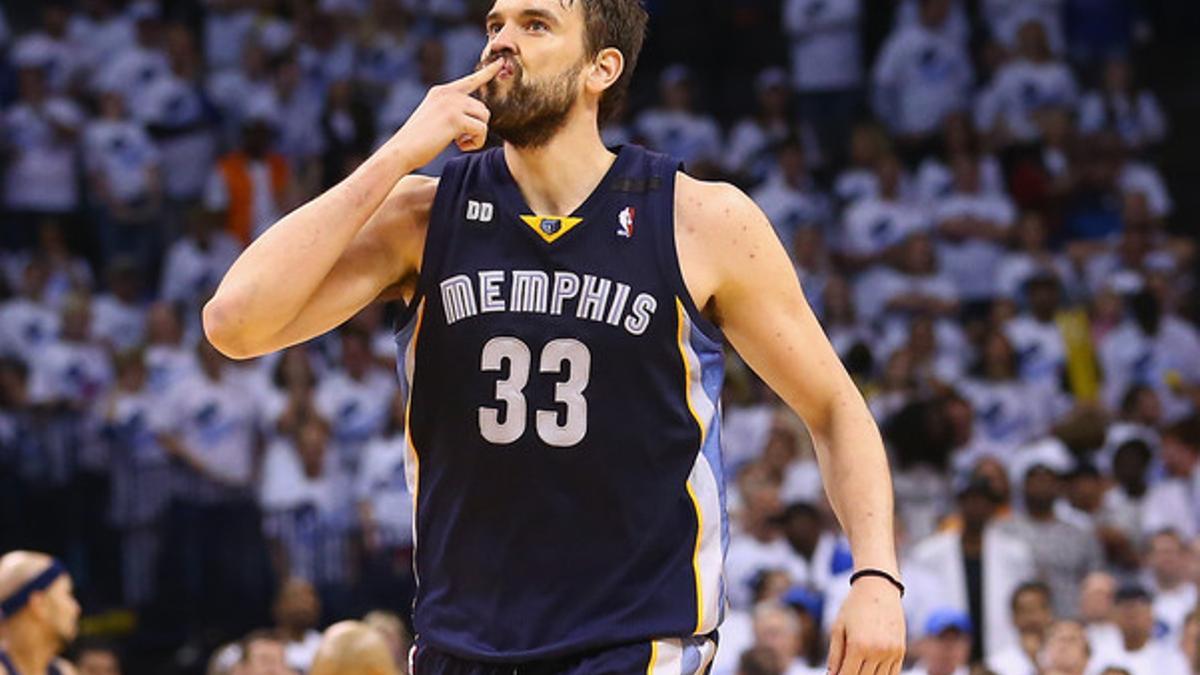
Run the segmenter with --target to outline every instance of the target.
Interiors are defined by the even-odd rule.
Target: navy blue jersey
[[[498,148],[457,159],[446,165],[432,209],[417,293],[400,323],[398,369],[408,404],[408,477],[415,502],[416,629],[423,641],[446,652],[471,659],[507,662],[555,657],[597,647],[660,638],[708,634],[721,622],[724,600],[722,569],[727,537],[720,445],[718,398],[723,376],[722,336],[695,308],[681,275],[674,241],[674,187],[678,163],[635,146],[624,146],[595,192],[570,216],[535,214],[527,205]]]

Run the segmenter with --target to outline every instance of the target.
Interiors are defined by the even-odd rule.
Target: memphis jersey
[[[674,242],[674,186],[678,163],[634,146],[624,146],[599,186],[573,215],[535,214],[526,204],[499,148],[457,159],[447,164],[432,209],[417,293],[400,322],[398,368],[407,404],[407,471],[415,506],[416,633],[432,647],[465,658],[505,662],[556,657],[601,646],[711,633],[722,620],[724,600],[722,569],[727,537],[720,445],[718,397],[723,377],[722,335],[695,307],[682,279]]]

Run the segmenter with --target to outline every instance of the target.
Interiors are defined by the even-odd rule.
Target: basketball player
[[[344,621],[328,627],[308,675],[400,675],[386,641],[381,633],[365,623],[354,621]]]
[[[638,0],[496,0],[486,21],[487,39],[477,73],[432,89],[404,126],[347,179],[279,221],[241,254],[204,310],[204,327],[214,346],[236,359],[253,357],[310,339],[339,325],[376,299],[405,298],[407,310],[398,325],[399,369],[408,404],[406,465],[415,502],[416,673],[702,673],[711,659],[724,605],[723,554],[727,533],[719,439],[722,345],[727,341],[805,419],[815,438],[827,491],[849,537],[859,572],[832,632],[831,669],[850,675],[899,672],[905,636],[893,539],[891,483],[878,430],[806,303],[790,263],[767,220],[747,196],[729,185],[698,182],[668,158],[634,146],[604,148],[597,127],[626,90],[641,47],[647,17]],[[412,174],[454,141],[465,152],[482,149],[490,132],[505,145],[450,161],[439,180]]]
[[[61,563],[44,554],[27,551],[14,551],[0,557],[0,675],[75,675],[76,671],[69,663],[56,657],[76,636],[80,607],[73,595],[72,580]]]

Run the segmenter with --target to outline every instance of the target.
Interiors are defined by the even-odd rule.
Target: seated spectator
[[[950,0],[920,0],[918,21],[910,25],[896,27],[883,46],[874,67],[872,101],[876,113],[901,140],[919,140],[928,138],[939,128],[948,114],[966,108],[973,75],[971,62],[962,45],[946,35],[945,26],[949,20]]]
[[[1153,673],[1161,675],[1185,675],[1191,672],[1181,650],[1175,641],[1168,642],[1154,636],[1154,621],[1152,596],[1144,587],[1137,585],[1125,585],[1116,592],[1114,614],[1115,622],[1120,632],[1120,639],[1093,644],[1093,665],[1104,668],[1121,667],[1132,673]]]
[[[314,405],[319,414],[330,423],[333,443],[332,451],[341,469],[352,475],[357,472],[366,442],[385,428],[397,388],[394,374],[379,368],[371,352],[371,335],[358,326],[349,325],[341,328],[341,367],[326,374],[319,383],[314,393]]]
[[[79,675],[122,675],[121,662],[116,648],[106,643],[95,641],[86,641],[75,648],[75,657],[73,661]]]
[[[1047,109],[1074,109],[1077,104],[1078,90],[1073,74],[1066,63],[1055,58],[1047,41],[1046,33],[1041,23],[1031,20],[1025,22],[1018,31],[1018,44],[1016,58],[999,69],[988,89],[981,94],[976,111],[976,125],[987,134],[993,136],[1000,144],[1025,143],[1037,140],[1041,135],[1037,119]]]
[[[753,611],[755,647],[764,647],[772,651],[778,663],[785,664],[782,672],[786,675],[816,675],[827,670],[813,667],[805,661],[805,636],[798,614],[790,607],[780,603],[765,602],[755,606]]]
[[[216,227],[215,214],[194,210],[189,214],[186,234],[168,248],[160,289],[160,298],[168,302],[179,303],[186,308],[191,323],[198,323],[199,311],[203,303],[215,290],[221,279],[240,253],[241,247],[237,239],[227,232]]]
[[[967,153],[952,157],[951,163],[954,177],[952,193],[933,201],[933,217],[941,243],[939,249],[947,273],[954,281],[963,302],[977,302],[989,300],[997,293],[994,281],[1016,218],[1015,206],[1005,195],[986,191],[980,176],[980,159]]]
[[[753,198],[768,218],[783,243],[793,242],[799,230],[803,228],[824,228],[829,224],[831,217],[830,206],[826,197],[816,186],[807,169],[805,149],[797,140],[791,138],[779,148],[777,164],[771,171],[765,184],[754,191]]]
[[[1154,93],[1148,89],[1137,89],[1131,65],[1125,58],[1113,57],[1105,64],[1102,88],[1088,93],[1080,103],[1080,131],[1086,135],[1106,131],[1117,133],[1131,150],[1159,144],[1166,135],[1168,128],[1164,114]]]
[[[782,509],[779,497],[781,476],[771,473],[763,464],[751,464],[742,469],[737,478],[739,505],[736,515],[738,535],[731,538],[725,566],[728,596],[732,608],[747,609],[752,605],[753,594],[752,581],[763,570],[788,570],[792,562],[792,553],[775,522]]]
[[[908,320],[921,315],[939,318],[953,316],[959,308],[959,293],[953,282],[940,268],[932,238],[924,231],[907,234],[896,249],[896,267],[879,267],[862,275],[855,290],[858,306],[867,320],[883,322],[886,327],[902,326]]]
[[[675,65],[664,69],[659,80],[660,99],[659,105],[642,113],[635,122],[636,134],[645,139],[650,147],[673,157],[685,163],[691,172],[701,175],[711,172],[720,159],[722,144],[721,132],[713,117],[695,111],[693,99],[693,76],[685,66]]]
[[[1178,642],[1183,635],[1185,620],[1196,607],[1198,596],[1196,584],[1191,578],[1189,551],[1179,534],[1172,530],[1162,530],[1150,538],[1146,554],[1146,565],[1150,573],[1154,615],[1157,624],[1166,628],[1165,639]]]
[[[1054,466],[1060,462],[1044,456],[1040,448],[1035,447],[1022,450],[1027,456],[1015,461],[1022,491],[1023,513],[1018,513],[1004,525],[1006,532],[1024,542],[1032,552],[1037,578],[1052,588],[1054,615],[1071,617],[1079,601],[1079,581],[1089,573],[1098,570],[1103,561],[1099,544],[1092,533],[1060,519],[1055,512],[1054,505],[1063,492],[1061,476],[1066,470],[1065,466]]]
[[[836,178],[833,191],[839,207],[847,206],[868,198],[878,196],[879,184],[877,169],[879,163],[889,151],[889,142],[885,133],[876,123],[864,122],[854,126],[850,135],[847,164]]]
[[[1098,354],[1105,377],[1104,400],[1110,407],[1117,408],[1122,394],[1135,384],[1147,385],[1155,390],[1161,402],[1165,420],[1174,421],[1187,414],[1192,407],[1187,393],[1200,385],[1200,333],[1190,324],[1176,316],[1164,314],[1158,300],[1152,293],[1142,291],[1132,296],[1127,303],[1130,316],[1100,340]]]
[[[975,158],[981,191],[988,195],[1002,195],[1006,192],[1004,170],[995,156],[982,153],[979,139],[973,128],[970,117],[964,113],[954,113],[947,117],[942,128],[941,148],[938,154],[927,157],[920,163],[916,176],[916,196],[921,203],[932,206],[940,199],[948,197],[955,192],[955,172],[952,166],[954,158],[964,156]]]
[[[42,346],[33,360],[30,387],[30,400],[37,404],[57,409],[65,409],[83,413],[100,400],[112,384],[114,379],[107,349],[91,337],[91,311],[87,296],[75,295],[69,297],[63,304],[60,320],[61,329],[57,338]]]
[[[1036,22],[1044,32],[1051,50],[1055,54],[1060,55],[1064,53],[1066,44],[1062,21],[1064,5],[1064,0],[982,0],[981,5],[981,12],[988,28],[991,38],[1005,50],[1016,51],[1019,47],[1020,29],[1030,21]]]
[[[891,248],[905,240],[909,235],[926,230],[930,227],[926,213],[907,199],[903,190],[904,175],[902,165],[894,155],[887,155],[880,159],[875,168],[879,193],[861,199],[847,208],[840,234],[839,251],[852,271],[860,270],[882,260]]]
[[[1189,540],[1197,535],[1196,483],[1200,480],[1200,416],[1193,415],[1172,424],[1163,430],[1160,461],[1165,474],[1152,486],[1143,501],[1141,528],[1143,532],[1152,533],[1170,530]]]
[[[1086,675],[1092,651],[1082,624],[1072,620],[1058,620],[1050,626],[1046,633],[1046,638],[1037,657],[1038,672],[1048,675]]]
[[[982,433],[988,440],[1012,447],[1031,440],[1041,434],[1048,427],[1049,419],[1043,393],[1020,379],[1018,355],[1009,341],[1001,332],[995,331],[986,336],[982,345],[980,358],[967,379],[959,385],[960,392],[972,405]]]
[[[818,136],[839,154],[846,143],[850,124],[856,116],[862,99],[863,71],[860,24],[862,16],[862,0],[790,0],[783,5],[783,24],[791,43],[792,83],[800,98],[801,115],[815,125]]]
[[[296,675],[300,672],[288,666],[285,660],[283,643],[271,632],[263,631],[256,631],[241,641],[241,656],[237,664],[233,669],[231,675]]]
[[[49,344],[58,335],[60,322],[58,312],[46,301],[45,292],[49,272],[47,262],[41,258],[31,258],[23,265],[20,294],[0,303],[0,351],[9,356],[17,357],[30,364],[38,351]]]
[[[916,646],[917,662],[914,668],[905,671],[906,675],[967,675],[969,671],[967,667],[971,651],[973,624],[970,618],[965,612],[955,609],[940,609],[931,614],[924,627],[924,637],[919,640]]]
[[[306,673],[311,669],[321,642],[321,635],[316,629],[320,621],[321,605],[313,586],[308,582],[298,578],[288,578],[281,583],[272,608],[272,613],[275,625],[275,632],[284,648],[284,656],[287,666],[300,673]]]
[[[963,658],[970,656],[975,660],[989,658],[1019,642],[1011,616],[1011,600],[1019,585],[1032,579],[1035,573],[1032,551],[1027,543],[1011,534],[1002,526],[992,523],[1000,500],[988,482],[975,478],[956,490],[962,525],[961,531],[947,531],[933,535],[915,545],[909,557],[910,566],[925,578],[936,580],[937,590],[926,589],[936,596],[936,604],[962,614],[971,624],[979,627],[978,631],[967,631]],[[937,614],[920,611],[917,616],[918,628],[927,622],[932,625]],[[927,627],[923,635],[936,638],[939,631],[936,625],[932,631]],[[927,606],[934,601],[930,598],[915,598]]]
[[[244,122],[240,147],[220,158],[214,171],[209,177],[205,191],[204,206],[208,211],[223,214],[224,230],[243,246],[247,245],[272,225],[290,208],[291,170],[284,156],[272,149],[272,138],[278,123],[275,110],[269,107],[250,109]]]
[[[1028,309],[1006,323],[1003,332],[1018,355],[1021,378],[1029,384],[1043,389],[1051,399],[1058,397],[1062,391],[1067,358],[1067,346],[1057,319],[1062,299],[1061,284],[1053,272],[1046,271],[1036,274],[1027,281],[1024,288]]]
[[[1057,277],[1061,288],[1067,291],[1068,298],[1074,296],[1079,285],[1073,267],[1067,258],[1050,250],[1044,218],[1035,212],[1025,212],[1019,219],[1014,230],[1014,248],[1004,256],[996,271],[996,292],[999,297],[1028,302],[1025,293],[1027,282],[1037,276],[1051,274]]]
[[[723,162],[723,169],[748,184],[756,184],[766,179],[774,163],[774,156],[779,145],[788,140],[795,130],[789,103],[791,93],[786,70],[776,67],[762,71],[756,79],[755,87],[758,98],[755,114],[738,122],[730,133]]]
[[[1018,642],[995,654],[987,659],[987,666],[996,673],[1037,673],[1037,657],[1046,645],[1048,632],[1055,618],[1051,608],[1051,590],[1042,582],[1027,582],[1017,588],[1012,597],[1012,620],[1018,634]]]
[[[146,309],[141,291],[143,269],[138,267],[132,258],[118,258],[111,259],[107,275],[108,291],[95,297],[92,303],[93,316],[92,335],[114,350],[127,350],[141,346],[145,340]]]

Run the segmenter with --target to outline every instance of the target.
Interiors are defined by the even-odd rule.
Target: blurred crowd
[[[1159,159],[1182,123],[1143,82],[1140,61],[1160,28],[1130,0],[739,0],[731,16],[778,53],[721,90],[683,53],[648,52],[629,107],[601,131],[609,144],[637,142],[676,156],[699,177],[731,181],[749,192],[773,223],[813,307],[881,425],[893,469],[913,673],[959,675],[971,668],[1000,675],[1200,672],[1200,545],[1200,334],[1197,330],[1195,229],[1181,219]],[[400,654],[412,591],[411,497],[407,492],[390,305],[374,304],[333,333],[278,354],[240,363],[224,358],[202,339],[200,309],[240,250],[285,213],[339,180],[406,121],[430,85],[467,73],[479,58],[488,3],[471,0],[50,0],[0,9],[0,547],[51,551],[69,564],[87,613],[99,616],[84,631],[121,638],[132,672],[231,672],[249,648],[214,648],[248,632],[286,651],[288,668],[303,673],[311,660],[315,627],[382,608]],[[729,600],[715,675],[823,673],[824,648],[854,561],[824,496],[808,433],[731,353],[723,438],[733,524],[726,571]],[[651,42],[677,43],[666,22],[689,3],[651,2]],[[423,171],[433,174],[456,152],[452,147]],[[111,619],[114,608],[131,613],[137,624]]]

